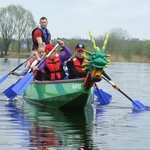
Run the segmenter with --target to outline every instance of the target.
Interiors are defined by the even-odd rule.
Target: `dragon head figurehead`
[[[88,51],[84,50],[85,54],[85,55],[82,56],[86,59],[86,63],[82,64],[84,72],[85,71],[89,71],[91,75],[91,77],[94,82],[98,82],[101,81],[102,77],[102,73],[104,68],[106,68],[110,61],[106,59],[106,58],[110,56],[111,55],[108,55],[104,54],[105,48],[108,40],[109,34],[107,34],[103,44],[103,46],[101,50],[100,49],[97,45],[96,47],[95,41],[93,36],[90,31],[89,33],[92,43],[94,49],[94,53],[92,53]]]

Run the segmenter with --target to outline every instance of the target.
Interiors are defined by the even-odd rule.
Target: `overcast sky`
[[[52,35],[52,39],[59,37],[62,38],[67,38],[78,37],[86,39],[90,38],[88,33],[89,29],[93,34],[96,37],[110,31],[112,29],[117,28],[121,28],[129,33],[131,38],[148,39],[150,40],[150,0],[46,0],[42,1],[38,0],[30,0],[26,1],[20,0],[4,0],[0,5],[0,7],[6,7],[12,4],[16,5],[20,5],[31,12],[38,26],[39,24],[39,18],[43,16],[47,17],[49,22],[48,27]]]

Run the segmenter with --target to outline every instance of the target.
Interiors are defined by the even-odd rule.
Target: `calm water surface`
[[[7,150],[11,149],[20,150],[42,150],[43,147],[46,147],[50,150],[73,150],[77,149],[109,150],[150,150],[150,120],[149,122],[150,111],[137,111],[132,109],[132,103],[123,95],[118,91],[113,89],[111,85],[105,81],[100,81],[100,87],[106,92],[112,95],[112,99],[110,104],[101,106],[95,103],[92,107],[80,112],[67,112],[29,104],[24,101],[21,96],[18,96],[14,102],[9,102],[2,92],[19,79],[19,77],[11,75],[0,85],[0,111],[1,109],[0,118],[0,150]],[[144,104],[150,107],[150,84],[149,80],[150,72],[150,63],[123,63],[111,62],[106,71],[109,76],[118,84],[121,90],[134,100],[138,100]],[[2,59],[0,59],[0,78],[21,63],[23,60],[10,59],[6,62]]]

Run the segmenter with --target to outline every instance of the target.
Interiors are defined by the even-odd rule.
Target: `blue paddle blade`
[[[6,96],[11,100],[13,100],[16,96],[17,94],[11,89],[22,79],[20,78],[17,82],[13,84],[4,91],[3,92],[5,96]]]
[[[107,99],[111,100],[112,99],[112,95],[111,95],[108,93],[101,90],[107,98]]]
[[[7,89],[4,91],[3,92],[5,95],[6,96],[11,100],[13,100],[16,96],[17,95],[13,90],[12,92],[12,88],[13,88],[15,84],[12,85]]]
[[[14,91],[13,92],[11,88],[9,91],[10,92],[6,92],[4,93],[6,97],[7,96],[9,99],[9,100],[13,100],[16,96],[17,95]]]
[[[2,83],[5,79],[6,81],[7,77],[11,74],[7,74],[0,79],[0,83]]]
[[[29,84],[33,81],[33,72],[26,74],[12,89],[16,94],[21,95]]]
[[[100,89],[96,88],[94,90],[95,95],[98,97],[98,101],[100,102],[100,105],[105,105],[110,103],[110,99],[112,98],[112,95],[109,94]]]
[[[149,108],[137,100],[132,100],[132,104],[135,109],[138,109],[136,108],[143,110],[149,110]]]

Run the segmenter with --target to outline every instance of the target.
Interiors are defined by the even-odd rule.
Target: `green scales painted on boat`
[[[69,79],[67,80],[47,81],[35,81],[31,82],[24,92],[23,97],[24,99],[34,103],[41,104],[52,107],[56,108],[65,109],[82,109],[87,106],[92,106],[90,105],[94,102],[93,93],[93,89],[91,88],[85,89],[85,85],[83,79]]]

